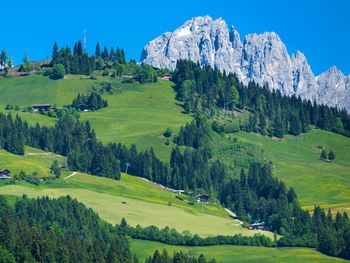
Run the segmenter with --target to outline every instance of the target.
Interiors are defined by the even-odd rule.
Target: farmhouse
[[[249,229],[254,230],[265,230],[265,223],[263,222],[256,222],[252,224],[249,226]]]
[[[51,104],[33,104],[32,107],[35,112],[40,111],[38,110],[43,110],[47,111],[50,110],[51,106]]]
[[[162,80],[169,80],[167,81],[171,80],[171,74],[163,74],[161,77]]]
[[[8,175],[11,173],[10,170],[6,169],[0,169],[0,180],[10,179],[12,178]]]
[[[204,194],[200,194],[202,195],[196,195],[195,198],[197,203],[209,204],[209,196]]]
[[[185,192],[186,191],[182,190],[171,189],[172,192],[176,194],[184,194]]]

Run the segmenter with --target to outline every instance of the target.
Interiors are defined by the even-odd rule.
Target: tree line
[[[145,263],[172,263],[170,262],[179,263],[216,263],[215,259],[208,261],[206,259],[202,254],[197,258],[193,256],[188,255],[182,252],[174,252],[174,253],[171,257],[165,248],[161,254],[157,249],[154,253],[153,256],[148,256],[150,257],[146,259]]]
[[[175,230],[168,227],[161,229],[155,226],[140,227],[142,226],[138,225],[135,227],[129,226],[124,218],[123,218],[119,226],[120,231],[131,238],[138,239],[155,241],[172,245],[185,246],[200,246],[223,245],[234,245],[257,246],[261,246],[270,247],[274,245],[271,239],[261,234],[256,234],[253,236],[242,236],[241,234],[237,234],[233,236],[223,236],[223,235],[208,237],[203,238],[196,234],[192,234],[189,232],[180,233]]]
[[[93,111],[106,107],[108,107],[108,103],[106,99],[105,101],[100,94],[94,91],[93,91],[89,94],[91,95],[86,95],[78,93],[77,97],[74,99],[71,106],[76,109],[81,111],[85,110],[89,110]]]
[[[319,105],[314,102],[303,100],[299,97],[282,95],[279,90],[270,91],[267,86],[261,87],[252,81],[246,86],[239,82],[237,78],[234,74],[227,74],[209,66],[202,67],[197,63],[185,60],[179,60],[172,78],[176,85],[177,98],[184,102],[184,109],[189,113],[197,112],[201,113],[205,112],[210,119],[216,109],[221,109],[226,112],[236,109],[250,111],[250,119],[246,124],[242,124],[240,129],[250,132],[257,132],[264,135],[275,136],[281,138],[286,134],[297,135],[310,129],[310,125],[323,129],[350,136],[350,117],[345,110],[340,109],[323,105]]]
[[[109,262],[117,262],[134,263],[139,262],[137,258],[131,254],[126,238],[110,225],[101,221],[96,213],[69,197],[63,197],[56,199],[50,199],[46,197],[36,199],[20,198],[12,207],[7,203],[3,196],[0,196],[0,254],[2,247],[3,252],[9,260],[8,262]]]
[[[59,48],[56,42],[54,45],[52,52],[52,56],[50,66],[52,67],[45,73],[54,79],[58,79],[63,78],[64,74],[93,75],[94,70],[101,71],[103,76],[120,77],[125,76],[126,78],[122,81],[129,82],[137,81],[143,83],[157,82],[157,73],[150,65],[137,65],[135,60],[130,60],[128,63],[125,56],[124,50],[117,47],[115,51],[113,47],[109,49],[105,46],[102,50],[98,42],[96,45],[95,54],[89,55],[83,46],[80,40],[74,44],[73,51],[68,47]]]

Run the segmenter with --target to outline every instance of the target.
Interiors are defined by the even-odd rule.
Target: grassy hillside
[[[104,142],[121,142],[128,145],[135,143],[141,149],[145,149],[153,147],[158,156],[164,160],[168,160],[170,151],[172,147],[165,145],[166,140],[162,134],[167,128],[171,128],[174,133],[177,133],[182,125],[184,125],[191,120],[190,116],[181,113],[182,109],[175,99],[175,93],[171,87],[171,81],[161,81],[151,84],[133,84],[126,90],[110,96],[106,96],[109,107],[95,112],[82,113],[82,120],[89,120],[96,131],[98,138]]]
[[[143,226],[155,225],[161,228],[168,226],[181,232],[185,230],[205,236],[220,235],[233,235],[239,233],[246,235],[253,235],[259,231],[248,230],[239,226],[239,222],[231,219],[224,209],[216,205],[189,205],[187,196],[181,195],[182,200],[178,199],[176,195],[144,179],[123,174],[120,181],[78,173],[74,176],[66,177],[72,173],[65,172],[62,179],[54,182],[37,186],[18,181],[15,185],[0,181],[0,194],[10,196],[21,196],[25,194],[30,197],[46,196],[55,197],[70,195],[94,210],[105,220],[113,224],[119,223],[124,216],[129,224],[135,226],[139,224]],[[63,158],[51,153],[46,153],[29,148],[25,156],[18,156],[1,151],[0,164],[14,172],[21,170],[28,172],[38,171],[44,175],[49,173],[49,167],[54,159]],[[270,232],[263,232],[267,235],[272,236]]]
[[[62,106],[66,104],[71,103],[78,92],[84,93],[92,89],[93,86],[97,84],[100,80],[91,80],[87,77],[75,76],[66,76],[66,79],[60,80],[51,80],[47,77],[39,75],[32,76],[18,77],[14,78],[0,79],[0,91],[1,95],[0,100],[0,106],[4,106],[7,104],[17,105],[22,107],[37,103],[46,103],[57,104],[58,106]]]
[[[38,172],[40,176],[47,176],[51,175],[50,172],[50,167],[55,159],[61,162],[64,160],[64,157],[51,153],[47,153],[30,147],[26,147],[25,156],[20,156],[7,152],[3,150],[0,150],[0,168],[6,168],[10,170],[14,174],[19,173],[21,170],[26,172],[27,174],[35,172]],[[64,175],[67,173],[65,171]]]
[[[95,112],[85,112],[81,113],[81,119],[90,121],[97,134],[98,139],[105,143],[112,142],[120,142],[128,145],[133,144],[137,144],[138,148],[143,150],[152,147],[161,159],[168,160],[170,151],[172,147],[165,145],[166,140],[162,134],[167,128],[171,128],[175,134],[181,127],[191,120],[190,116],[181,113],[182,109],[178,101],[175,100],[175,92],[171,89],[172,82],[160,80],[159,82],[150,84],[123,84],[116,80],[105,77],[101,77],[97,80],[92,80],[86,77],[69,75],[64,79],[55,81],[43,76],[32,76],[4,79],[0,79],[0,111],[7,112],[3,110],[6,104],[18,105],[22,108],[37,103],[49,103],[61,106],[71,103],[78,93],[87,93],[100,84],[107,81],[113,84],[113,95],[103,95],[108,101],[109,107]],[[33,125],[38,122],[43,125],[54,125],[55,119],[38,114],[29,113],[13,112],[13,114],[18,114],[24,119]]]
[[[239,141],[248,142],[259,146],[265,151],[266,157],[274,162],[274,174],[285,182],[288,186],[292,186],[296,191],[302,205],[311,208],[316,204],[322,205],[324,207],[338,207],[347,208],[350,204],[350,139],[340,135],[320,130],[313,130],[297,137],[293,136],[287,136],[283,139],[279,140],[251,133],[238,133],[228,136],[238,138]],[[320,145],[328,151],[332,149],[336,153],[336,158],[334,162],[330,163],[320,160]]]
[[[320,253],[312,249],[302,248],[272,248],[260,247],[238,246],[230,246],[224,245],[220,246],[196,247],[172,246],[156,242],[139,240],[129,240],[131,250],[142,260],[146,259],[149,255],[150,251],[167,249],[168,253],[172,255],[174,251],[182,251],[194,256],[198,256],[201,254],[205,255],[207,259],[215,258],[218,262],[227,263],[231,263],[235,262],[244,263],[276,262],[277,263],[281,262],[306,263],[312,262],[316,263],[327,262],[349,262],[342,259],[330,257]]]

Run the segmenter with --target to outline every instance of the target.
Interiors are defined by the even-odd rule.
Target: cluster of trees
[[[340,214],[338,211],[335,217],[334,217],[329,209],[328,213],[319,207],[315,207],[312,216],[308,211],[304,211],[300,209],[294,212],[294,217],[289,219],[290,225],[288,231],[279,241],[279,246],[301,246],[314,247],[318,250],[328,255],[333,256],[341,257],[346,259],[350,259],[350,222],[347,213]]]
[[[187,246],[200,246],[223,245],[236,245],[259,246],[264,246],[269,247],[273,245],[273,243],[270,238],[260,234],[256,234],[253,236],[243,236],[239,234],[232,236],[215,236],[203,238],[197,235],[198,234],[193,235],[187,231],[181,234],[174,229],[167,227],[160,229],[155,226],[149,226],[144,228],[139,225],[135,227],[130,227],[123,218],[119,227],[120,231],[131,237],[131,238],[156,241],[172,245]]]
[[[90,56],[83,47],[81,40],[74,44],[73,53],[69,47],[59,49],[57,43],[54,44],[51,63],[52,68],[46,74],[50,76],[53,79],[58,79],[63,78],[64,74],[70,74],[91,75],[96,70],[103,70],[102,74],[106,76],[110,75],[113,77],[120,77],[125,76],[129,77],[124,81],[139,81],[140,83],[157,82],[157,73],[150,65],[137,65],[135,60],[126,61],[124,50],[118,47],[115,51],[112,46],[109,51],[106,45],[102,51],[98,42],[96,46],[95,54]]]
[[[62,65],[65,69],[65,73],[72,74],[90,75],[96,67],[95,59],[93,56],[89,56],[82,46],[81,40],[74,44],[73,53],[69,47],[61,48],[60,50],[56,42],[53,47],[51,65],[53,68],[62,69]]]
[[[102,96],[98,93],[93,91],[89,94],[91,95],[86,95],[78,93],[77,97],[74,99],[71,106],[76,109],[81,111],[84,110],[89,110],[93,111],[106,107],[108,107],[108,102],[102,98]]]
[[[105,45],[102,51],[99,43],[96,44],[95,53],[95,57],[97,60],[96,67],[97,71],[103,69],[105,63],[109,62],[119,64],[124,64],[128,63],[126,61],[125,54],[124,50],[119,48],[118,46],[115,52],[113,47],[110,48],[110,52],[106,46]]]
[[[8,71],[10,67],[11,69],[13,65],[13,61],[12,58],[8,58],[8,57],[7,53],[5,49],[4,49],[0,51],[0,72],[2,72],[5,77],[8,76]]]
[[[225,181],[227,176],[226,175],[225,167],[221,161],[217,160],[210,160],[212,156],[210,149],[206,148],[202,148],[198,150],[194,150],[186,149],[182,154],[178,147],[172,149],[170,161],[171,172],[169,177],[163,178],[166,180],[159,183],[178,189],[193,190],[202,190],[206,192],[210,192],[214,194],[214,196],[220,191],[220,187]]]
[[[206,119],[199,116],[195,116],[197,117],[190,123],[185,126],[182,126],[179,133],[174,139],[175,143],[180,146],[184,146],[183,145],[195,148],[197,149],[204,146],[208,143],[210,139],[209,132],[209,126],[211,126],[207,123]]]
[[[1,113],[0,116],[0,148],[12,153],[20,155],[24,155],[25,149],[25,140],[23,134],[22,126],[23,124],[21,120],[17,115],[15,119],[13,119],[11,114],[9,113],[7,116]]]
[[[292,188],[288,190],[284,184],[284,183],[273,177],[270,164],[252,163],[247,174],[242,170],[239,178],[234,179],[225,184],[221,185],[222,189],[219,193],[219,199],[225,206],[236,212],[238,216],[248,222],[260,221],[264,221],[268,229],[283,234],[283,226],[282,221],[291,217],[290,211],[298,207],[297,196]]]
[[[24,54],[24,56],[22,62],[23,62],[20,66],[18,70],[20,72],[30,72],[33,68],[32,63],[31,63],[27,54]]]
[[[50,172],[55,176],[58,178],[60,177],[61,173],[61,168],[59,163],[58,160],[54,160],[54,161],[50,167]]]
[[[330,152],[327,154],[326,150],[322,150],[320,157],[322,160],[326,160],[333,161],[335,159],[335,155],[333,151],[331,149]]]
[[[251,132],[258,132],[264,135],[274,136],[282,138],[286,134],[298,135],[309,130],[310,124],[319,128],[350,136],[350,117],[346,111],[323,105],[318,105],[314,102],[303,100],[294,96],[284,96],[277,90],[270,91],[267,86],[261,87],[256,84],[251,82],[246,86],[239,82],[236,76],[232,74],[221,73],[219,70],[213,69],[210,66],[202,67],[197,63],[180,59],[173,74],[172,80],[176,83],[177,98],[184,102],[184,107],[187,112],[206,112],[209,117],[216,108],[220,108],[226,111],[236,108],[243,110],[250,110],[251,116],[247,124],[242,125],[241,129]]]
[[[7,258],[14,260],[8,262],[117,262],[134,263],[138,262],[137,258],[131,254],[126,239],[114,228],[110,225],[101,221],[97,214],[80,203],[68,197],[63,197],[56,199],[50,199],[46,197],[38,199],[29,199],[25,197],[20,199],[12,206],[8,205],[5,199],[1,195],[0,200],[0,249],[0,253],[5,254]]]
[[[171,257],[166,250],[165,248],[161,254],[158,250],[155,251],[153,255],[146,259],[145,263],[172,263],[170,262],[179,263],[216,263],[215,259],[208,261],[205,258],[202,254],[197,258],[192,256],[190,256],[182,252],[175,252]]]

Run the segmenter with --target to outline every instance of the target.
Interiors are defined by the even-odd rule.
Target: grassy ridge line
[[[341,259],[327,256],[312,249],[304,248],[273,248],[244,246],[232,246],[226,245],[203,247],[197,247],[175,246],[165,244],[157,242],[131,239],[129,241],[131,249],[137,255],[140,260],[144,260],[149,256],[151,251],[157,250],[161,251],[165,248],[171,256],[176,251],[182,251],[197,257],[201,254],[205,255],[207,260],[214,258],[219,262],[226,263],[232,263],[236,262],[243,263],[256,263],[265,262],[278,263],[282,262],[305,263],[348,262],[348,261]]]
[[[315,205],[320,205],[325,208],[332,207],[345,207],[350,205],[350,150],[350,140],[343,136],[320,130],[313,130],[297,137],[291,136],[287,136],[282,140],[271,139],[271,138],[251,133],[237,133],[230,136],[242,141],[254,144],[264,149],[267,156],[275,165],[274,174],[289,186],[294,188],[298,195],[300,203],[307,208],[311,208]],[[334,162],[328,163],[320,160],[320,150],[316,147],[321,145],[328,151],[331,149],[336,153],[336,158]]]

